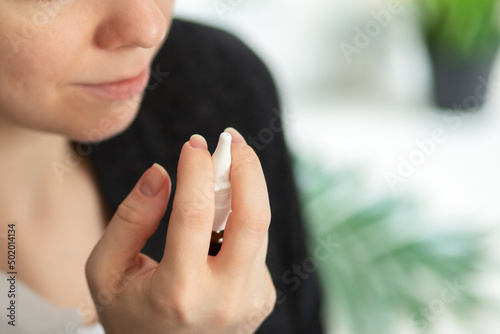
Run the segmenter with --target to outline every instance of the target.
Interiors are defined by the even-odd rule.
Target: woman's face
[[[153,58],[163,42],[171,23],[174,0],[0,0],[0,122],[5,121],[33,129],[58,133],[75,140],[86,141],[106,138],[123,131],[135,118],[147,82],[149,68]]]

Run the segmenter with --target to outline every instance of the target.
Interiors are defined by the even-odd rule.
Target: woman
[[[172,19],[173,0],[88,0],[22,1],[0,0],[0,167],[2,178],[0,193],[0,220],[3,252],[7,252],[7,242],[14,240],[16,250],[14,262],[1,261],[0,270],[9,279],[13,270],[19,295],[12,298],[2,291],[2,305],[16,304],[16,312],[7,311],[0,326],[1,333],[64,333],[104,329],[105,333],[321,333],[318,317],[318,290],[314,274],[300,272],[300,265],[307,257],[289,160],[284,146],[275,88],[264,66],[246,47],[228,34],[205,27]],[[213,210],[212,198],[213,172],[208,146],[213,151],[219,133],[229,125],[239,129],[243,135],[231,128],[227,130],[233,135],[231,181],[233,189],[232,211],[225,234],[223,246],[217,257],[207,256]],[[173,203],[168,203],[172,191]]]

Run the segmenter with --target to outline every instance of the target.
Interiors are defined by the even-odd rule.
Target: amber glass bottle
[[[223,240],[224,232],[224,230],[220,231],[212,231],[211,240],[210,242],[209,255],[213,256],[217,255],[221,248]]]

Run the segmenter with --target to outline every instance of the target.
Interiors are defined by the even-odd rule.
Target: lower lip
[[[132,78],[117,82],[113,83],[98,85],[81,85],[81,87],[93,94],[99,97],[107,100],[116,101],[127,100],[132,98],[140,94],[144,91],[147,86],[149,80],[150,72],[149,67],[143,71],[137,76]]]

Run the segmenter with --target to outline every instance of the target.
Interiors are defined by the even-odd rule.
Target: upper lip
[[[133,75],[118,79],[114,79],[107,81],[102,81],[90,83],[80,83],[80,85],[85,86],[100,86],[115,85],[127,82],[135,79],[142,75],[147,69],[148,68],[143,68],[142,70]]]

